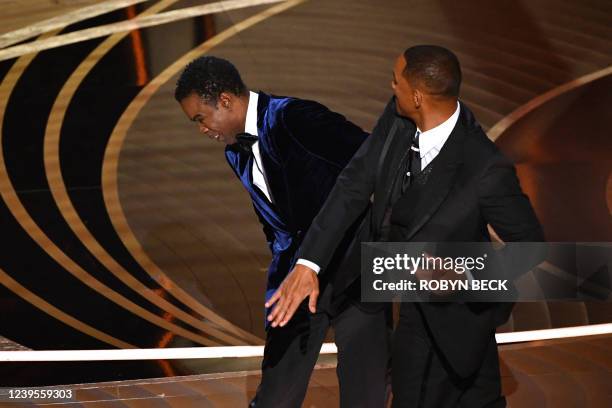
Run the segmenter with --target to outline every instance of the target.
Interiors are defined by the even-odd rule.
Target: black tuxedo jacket
[[[431,242],[473,242],[490,240],[487,224],[491,225],[503,241],[543,241],[542,230],[528,199],[522,192],[512,164],[487,137],[467,107],[461,104],[458,122],[442,149],[432,163],[432,170],[427,182],[418,193],[403,196],[396,203],[392,216],[393,234],[396,241]],[[376,240],[391,192],[391,186],[399,170],[400,161],[409,144],[410,137],[416,130],[414,123],[396,114],[395,100],[391,99],[371,135],[361,147],[339,177],[325,204],[313,222],[301,246],[299,256],[322,266],[322,274],[345,230],[361,212],[369,206],[368,214],[348,252],[334,288],[340,290],[356,280],[360,273],[360,242]],[[421,303],[419,307],[431,332],[433,340],[457,375],[467,377],[476,371],[489,341],[497,326],[507,320],[512,305],[496,303]]]

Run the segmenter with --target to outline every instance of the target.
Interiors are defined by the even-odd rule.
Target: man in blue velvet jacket
[[[337,113],[316,102],[252,92],[247,89],[235,67],[229,61],[206,55],[193,61],[184,70],[177,83],[175,97],[190,120],[197,123],[201,133],[227,145],[225,152],[228,162],[249,193],[272,253],[267,279],[266,302],[278,288],[295,263],[306,261],[294,259],[302,239],[335,183],[337,177],[366,138],[366,133]],[[319,302],[303,303],[290,324],[280,327],[268,325],[262,370],[262,380],[250,407],[300,407],[304,398],[310,376],[328,329],[333,326],[338,350],[338,374],[340,386],[340,402],[343,407],[384,407],[387,358],[387,331],[384,311],[364,308],[350,294],[351,290],[334,290],[334,261],[321,280]],[[340,264],[343,251],[340,247],[335,265]]]

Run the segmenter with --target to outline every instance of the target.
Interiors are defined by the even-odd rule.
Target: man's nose
[[[199,128],[200,132],[204,134],[207,134],[209,130],[205,125],[201,124],[200,123]]]

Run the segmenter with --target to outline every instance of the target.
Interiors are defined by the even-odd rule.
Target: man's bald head
[[[417,45],[409,48],[405,50],[404,55],[406,66],[403,73],[414,88],[419,88],[424,92],[431,95],[448,98],[458,98],[462,76],[459,62],[456,56],[449,50],[443,47],[431,45]]]

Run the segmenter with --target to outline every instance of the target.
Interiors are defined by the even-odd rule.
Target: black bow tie
[[[252,152],[252,147],[254,143],[258,141],[258,136],[248,133],[244,132],[236,135],[236,143],[243,151],[248,153]]]

